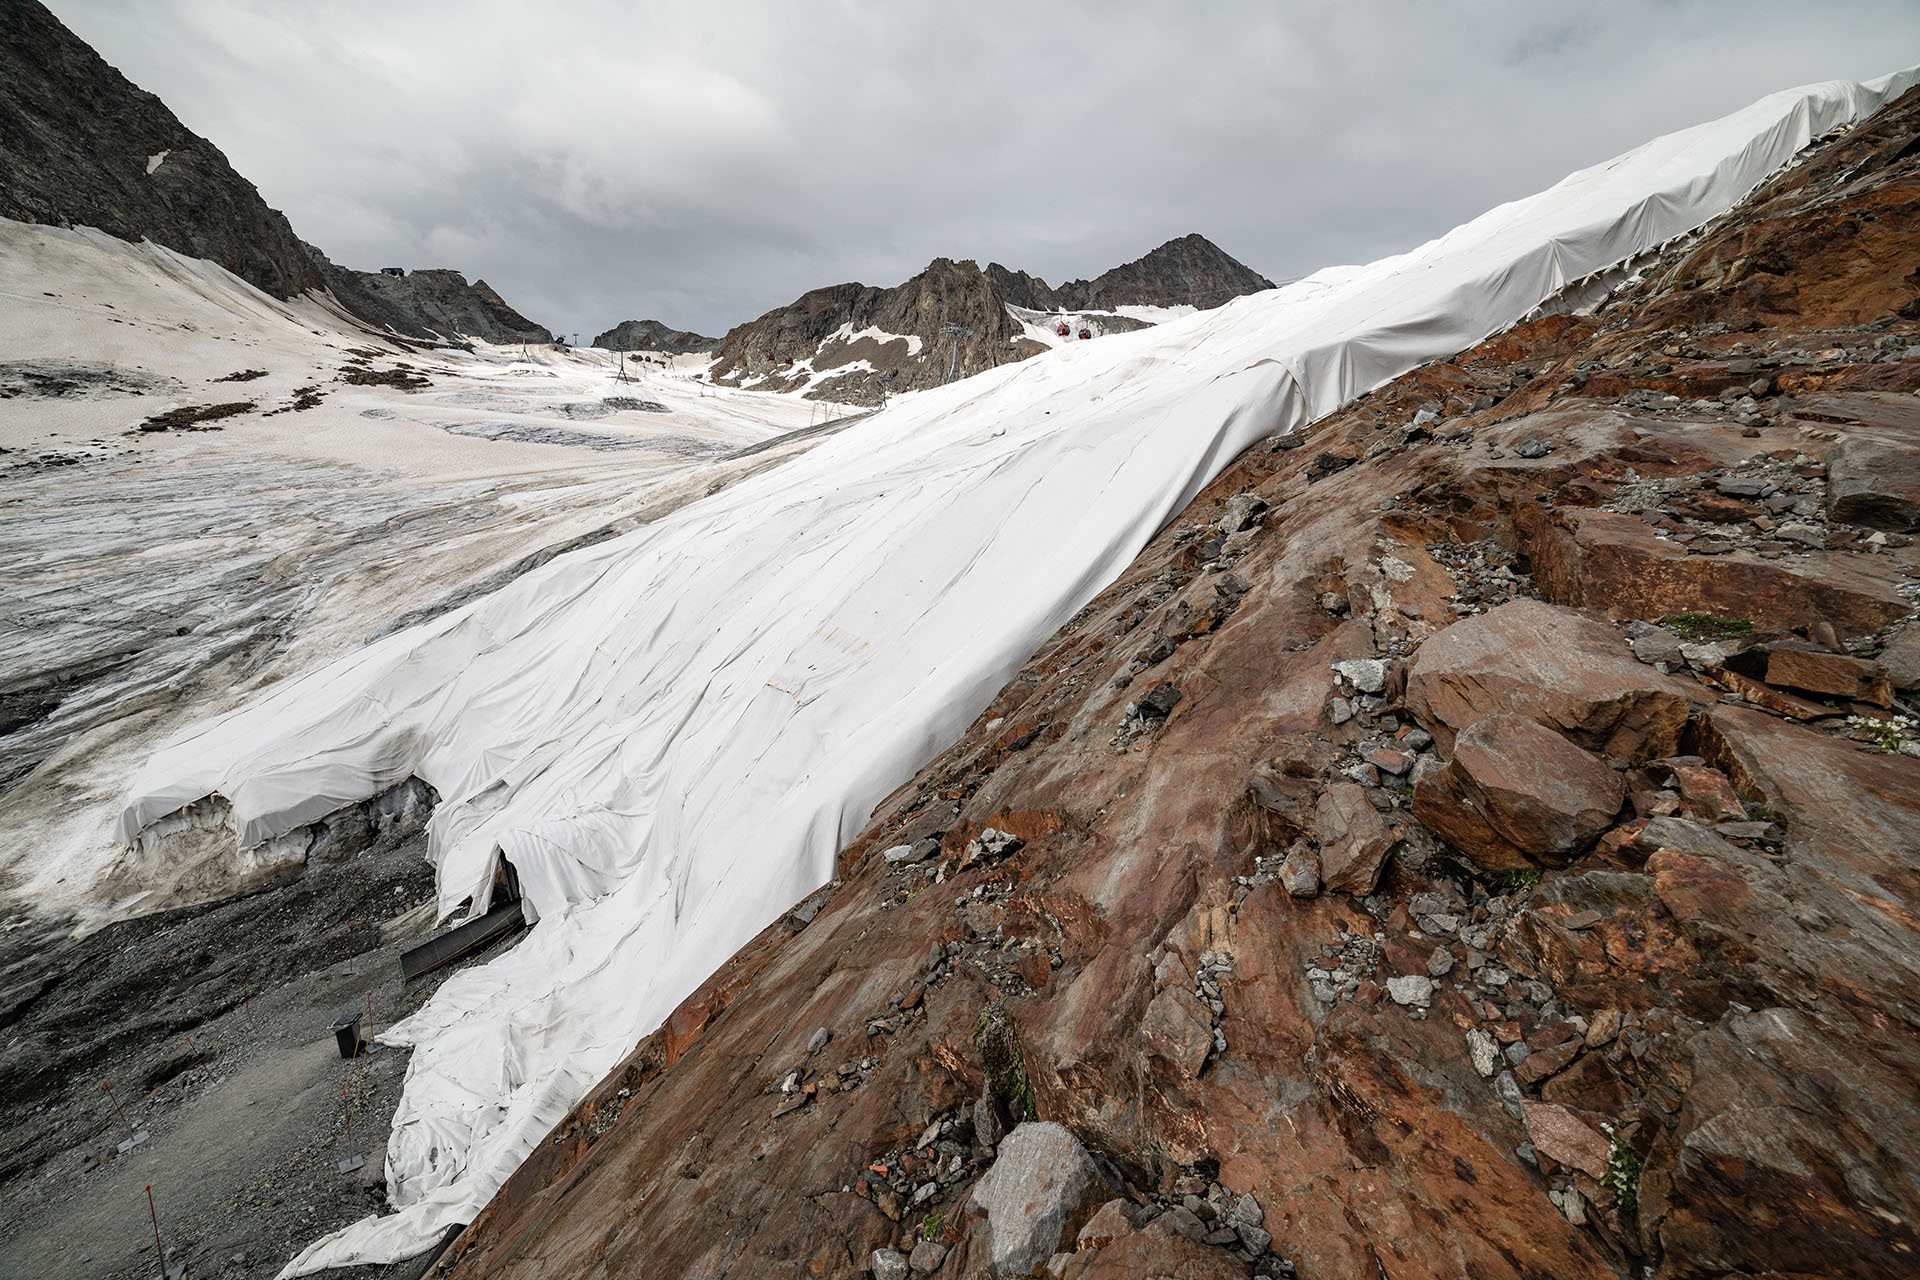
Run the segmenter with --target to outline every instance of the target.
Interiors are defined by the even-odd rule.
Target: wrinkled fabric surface
[[[1155,328],[1077,345],[924,394],[858,423],[804,456],[617,539],[566,555],[455,613],[390,637],[169,743],[135,781],[120,824],[125,840],[209,794],[227,798],[241,846],[259,845],[415,774],[442,796],[430,830],[444,912],[470,898],[483,911],[497,858],[514,863],[537,925],[514,951],[450,979],[428,1005],[381,1038],[415,1048],[386,1159],[394,1214],[365,1219],[307,1248],[283,1274],[403,1258],[431,1246],[447,1225],[469,1220],[565,1111],[731,953],[832,872],[834,856],[879,800],[963,729],[1040,643],[1096,593],[1234,456],[1257,439],[1299,428],[1385,381],[1505,328],[1580,281],[1711,220],[1830,127],[1865,116],[1916,82],[1912,71],[1867,84],[1832,82],[1773,95],[1722,120],[1667,136],[1489,213],[1405,255],[1338,269]]]

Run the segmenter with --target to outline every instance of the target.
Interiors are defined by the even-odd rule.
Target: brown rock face
[[[1396,840],[1391,827],[1369,801],[1365,789],[1353,784],[1340,784],[1326,790],[1318,805],[1315,835],[1320,844],[1321,876],[1327,890],[1365,895],[1372,892],[1387,854]]]
[[[883,1246],[906,1256],[930,1229],[950,1248],[934,1274],[972,1280],[993,1265],[987,1233],[965,1210],[1008,1120],[1042,1119],[1070,1129],[1139,1211],[1104,1213],[1084,1240],[1062,1232],[1049,1275],[1243,1277],[1289,1259],[1302,1279],[1657,1280],[1905,1276],[1920,1253],[1920,1033],[1920,763],[1742,704],[1686,667],[1663,678],[1601,617],[1540,601],[1552,566],[1512,555],[1539,514],[1600,510],[1697,540],[1705,531],[1643,502],[1646,489],[1752,464],[1759,429],[1770,474],[1812,481],[1832,439],[1920,407],[1920,362],[1881,357],[1920,344],[1920,245],[1902,231],[1920,205],[1920,95],[1819,148],[1594,318],[1545,317],[1393,383],[1311,429],[1307,449],[1251,449],[1194,501],[1111,587],[1037,651],[967,733],[874,811],[810,922],[783,921],[743,951],[568,1117],[448,1253],[455,1277],[799,1275],[856,1280]],[[1698,409],[1648,408],[1647,389],[1799,396],[1806,379],[1874,381],[1859,405],[1827,398],[1802,428],[1784,406],[1758,429]],[[1840,543],[1777,553],[1821,600],[1920,571],[1920,548]],[[1421,791],[1458,772],[1503,779],[1469,812],[1527,874],[1488,873],[1440,855],[1451,828]],[[1620,774],[1573,749],[1622,762],[1647,813],[1606,828],[1591,852],[1542,869],[1513,840],[1571,851],[1619,798]],[[1373,891],[1293,896],[1310,838]],[[1177,712],[1147,734],[1116,736],[1129,704],[1160,682],[1183,691]],[[1331,663],[1382,661],[1388,676],[1329,716]],[[1221,537],[1226,502],[1249,494],[1268,504],[1259,525]],[[1380,750],[1418,754],[1406,774],[1359,786]],[[987,826],[1026,842],[1002,857],[965,859]],[[1469,449],[1412,420],[1428,404],[1475,437]],[[904,865],[877,855],[932,836],[942,852]],[[1555,443],[1548,456],[1512,455],[1529,436]],[[1710,827],[1751,804],[1768,820]],[[1220,604],[1227,571],[1249,588]]]
[[[1455,734],[1493,713],[1510,710],[1558,730],[1580,746],[1609,758],[1639,761],[1674,754],[1695,692],[1636,661],[1619,633],[1590,617],[1525,598],[1451,626],[1422,647],[1408,674],[1407,701],[1415,716],[1447,751]]]
[[[1596,1179],[1604,1177],[1609,1161],[1610,1145],[1607,1139],[1587,1124],[1573,1108],[1549,1103],[1529,1102],[1522,1103],[1523,1115],[1530,1139],[1539,1152],[1562,1164],[1575,1168]]]
[[[1766,678],[1768,683],[1823,694],[1869,702],[1884,707],[1891,706],[1891,685],[1886,667],[1846,655],[1778,648],[1769,655]]]
[[[1187,990],[1181,987],[1169,987],[1158,994],[1149,1005],[1141,1026],[1141,1037],[1149,1053],[1163,1058],[1181,1075],[1190,1079],[1199,1075],[1201,1068],[1212,1048],[1212,1033],[1207,1009]]]
[[[1906,614],[1908,607],[1889,574],[1864,572],[1841,557],[1808,567],[1791,566],[1744,552],[1708,557],[1690,555],[1685,548],[1661,539],[1638,517],[1597,510],[1521,508],[1515,522],[1544,596],[1557,604],[1602,612],[1611,617],[1656,619],[1674,614],[1699,613],[1746,619],[1761,629],[1788,629],[1826,621],[1845,637],[1867,634]]]
[[[1413,813],[1434,832],[1489,869],[1510,869],[1540,862],[1558,865],[1589,847],[1611,824],[1625,798],[1625,784],[1614,770],[1556,733],[1520,716],[1499,713],[1476,721],[1457,737],[1453,761],[1415,787]]]

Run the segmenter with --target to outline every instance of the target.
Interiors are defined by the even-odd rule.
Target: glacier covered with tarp
[[[308,1248],[287,1271],[399,1259],[430,1247],[448,1225],[468,1221],[568,1108],[732,952],[832,873],[836,853],[881,799],[953,739],[1045,638],[1102,589],[1211,477],[1254,441],[1300,428],[1393,377],[1472,345],[1728,209],[1820,134],[1869,114],[1916,82],[1911,71],[1868,83],[1830,82],[1772,95],[1723,119],[1666,136],[1480,217],[1407,254],[1338,269],[1153,328],[1076,345],[921,394],[853,425],[802,456],[625,535],[563,556],[455,612],[386,638],[171,741],[132,783],[119,834],[160,854],[177,814],[216,796],[241,848],[263,850],[329,812],[417,776],[441,796],[429,830],[442,911],[485,909],[501,857],[516,869],[534,929],[512,952],[457,976],[382,1039],[415,1048],[387,1155],[394,1214],[365,1219]]]

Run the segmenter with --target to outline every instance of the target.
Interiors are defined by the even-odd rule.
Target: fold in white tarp
[[[1915,82],[1913,71],[1867,84],[1834,82],[1778,94],[1714,123],[1670,135],[1487,214],[1406,255],[1339,270],[1148,330],[1077,345],[931,392],[861,422],[802,457],[618,539],[564,556],[457,612],[389,638],[176,739],[137,778],[121,822],[127,841],[177,809],[215,793],[228,799],[241,845],[254,846],[416,774],[442,796],[430,830],[443,910],[471,896],[483,907],[497,855],[514,862],[539,923],[513,952],[458,976],[383,1039],[415,1048],[386,1161],[395,1214],[364,1220],[308,1248],[286,1273],[409,1256],[475,1213],[561,1115],[730,953],[830,874],[835,854],[883,797],[961,731],[1042,641],[1110,581],[1216,472],[1252,441],[1306,424],[1381,383],[1505,328],[1572,284],[1711,220],[1826,130],[1868,114]]]

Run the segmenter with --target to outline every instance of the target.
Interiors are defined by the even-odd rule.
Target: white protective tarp
[[[1915,82],[1913,71],[1867,84],[1833,82],[1773,95],[1722,120],[1667,136],[1487,214],[1406,255],[1337,270],[1149,330],[1078,345],[925,394],[859,423],[800,458],[615,540],[567,555],[464,609],[391,637],[175,740],[136,779],[121,825],[128,841],[179,808],[216,793],[229,799],[241,843],[256,845],[416,774],[442,796],[430,830],[444,910],[485,893],[498,852],[516,865],[539,923],[510,954],[452,978],[425,1008],[382,1037],[415,1048],[386,1161],[395,1214],[364,1220],[308,1248],[287,1271],[401,1258],[429,1246],[446,1225],[470,1219],[553,1123],[731,952],[831,873],[834,856],[878,801],[964,728],[1038,644],[1100,590],[1209,479],[1250,442],[1309,423],[1386,380],[1500,331],[1574,283],[1711,220],[1826,130],[1867,114]]]

